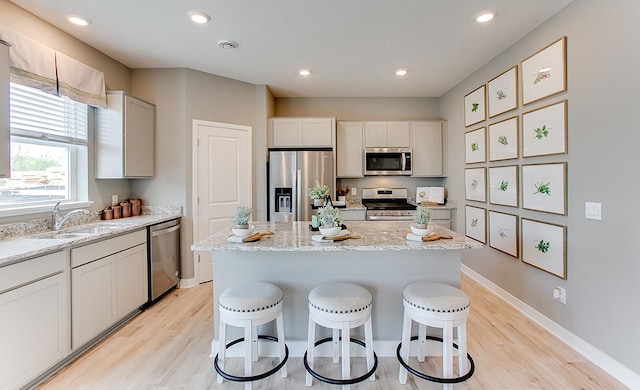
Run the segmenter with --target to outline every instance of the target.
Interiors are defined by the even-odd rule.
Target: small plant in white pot
[[[329,190],[328,185],[320,184],[317,180],[315,186],[308,189],[308,197],[314,201],[314,206],[323,206],[329,194]]]
[[[426,207],[418,206],[414,215],[414,222],[410,226],[413,233],[421,236],[425,236],[431,233],[432,229],[427,227],[431,217],[430,210]]]
[[[252,208],[245,206],[238,206],[234,213],[234,219],[235,225],[232,229],[233,233],[237,236],[245,237],[251,235],[254,226],[249,224],[249,222],[252,212]]]
[[[333,237],[338,236],[342,228],[341,225],[342,221],[342,217],[338,209],[333,207],[332,205],[327,205],[318,209],[318,217],[319,229],[322,235],[326,237]]]

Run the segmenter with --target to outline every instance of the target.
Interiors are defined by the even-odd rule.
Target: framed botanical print
[[[498,161],[518,158],[518,117],[512,117],[496,123],[489,125],[489,161]]]
[[[519,242],[517,216],[515,215],[493,211],[489,211],[489,246],[517,258],[519,257],[518,242]]]
[[[482,84],[482,86],[471,92],[465,96],[464,101],[465,126],[467,127],[485,120],[486,118],[486,86]]]
[[[527,157],[547,155],[567,153],[567,100],[562,101],[522,114],[523,142],[523,157]]]
[[[485,131],[485,127],[484,127],[465,133],[465,163],[471,163],[486,162],[486,150]]]
[[[486,202],[486,168],[482,167],[483,168],[471,168],[465,169],[465,196],[467,200],[477,201],[482,202]]]
[[[546,212],[556,214],[566,215],[566,172],[567,162],[562,162],[558,163],[538,164],[522,165],[522,197],[523,203],[522,207],[526,209]]]
[[[517,75],[517,64],[488,82],[488,104],[489,118],[493,117],[517,108],[518,104]]]
[[[563,279],[567,279],[566,260],[566,227],[564,226],[522,218],[521,219],[521,233],[522,261],[526,263],[549,273]]]
[[[518,206],[518,165],[510,165],[512,166],[490,167],[489,170],[489,203],[514,207]]]
[[[482,243],[486,243],[486,209],[472,206],[465,205],[465,235]]]
[[[522,93],[523,105],[525,105],[567,90],[566,51],[566,37],[562,37],[554,42],[522,61]]]

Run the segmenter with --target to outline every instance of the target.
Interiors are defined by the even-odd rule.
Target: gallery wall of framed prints
[[[464,140],[465,160],[464,180],[465,188],[465,235],[537,269],[567,280],[566,251],[566,224],[556,223],[567,216],[569,129],[568,117],[569,103],[564,94],[567,90],[567,37],[560,37],[467,93],[464,98],[465,134]]]

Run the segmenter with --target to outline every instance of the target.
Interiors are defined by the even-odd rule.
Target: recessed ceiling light
[[[408,71],[405,69],[400,69],[396,70],[395,74],[398,76],[404,76],[406,75]]]
[[[218,41],[218,46],[224,50],[233,50],[237,48],[238,46],[238,44],[234,41],[228,40],[224,40],[224,39]]]
[[[309,76],[311,73],[311,71],[307,69],[301,69],[297,72],[302,76]]]
[[[86,26],[90,24],[91,23],[89,19],[80,16],[74,15],[72,15],[67,18],[69,22],[79,26]]]
[[[211,19],[211,18],[207,13],[193,11],[188,13],[188,15],[191,21],[197,24],[204,24],[208,23]]]
[[[491,11],[483,11],[476,16],[476,21],[479,23],[485,23],[491,21],[495,16],[495,12]]]

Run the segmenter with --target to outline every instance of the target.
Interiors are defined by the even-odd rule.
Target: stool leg
[[[226,323],[222,320],[220,320],[219,325],[220,329],[219,330],[219,335],[218,358],[218,364],[221,370],[224,371],[225,358],[226,354]],[[217,383],[222,384],[224,379],[219,373],[217,376]]]
[[[253,346],[253,330],[254,326],[252,325],[251,321],[247,321],[244,326],[244,334],[245,354],[244,358],[245,366],[245,376],[247,377],[252,376]],[[250,382],[245,382],[245,390],[252,390],[252,382],[248,381]]]
[[[426,344],[426,325],[422,324],[419,324],[418,331],[419,329],[418,338],[419,341],[418,346],[418,353],[417,358],[419,362],[424,362],[425,358]]]
[[[342,339],[342,379],[350,379],[350,326],[349,322],[344,322],[342,326],[342,333],[341,331]],[[350,385],[343,385],[342,388],[344,390],[350,389]]]
[[[254,362],[259,360],[258,359],[259,355],[258,350],[258,333],[257,326],[252,326],[251,328],[252,332],[251,335],[252,355],[252,359]]]
[[[315,323],[309,315],[308,335],[307,348],[307,362],[310,368],[313,369],[314,355],[315,333]],[[306,385],[307,387],[312,385],[313,378],[308,371],[306,374]]]
[[[281,311],[277,316],[276,321],[277,333],[279,348],[280,357],[280,361],[283,361],[285,358],[285,343],[283,323],[283,316]],[[287,375],[287,368],[285,363],[281,369],[281,377],[286,379]]]
[[[374,362],[374,352],[372,334],[372,321],[370,316],[365,325],[365,337],[366,351],[367,367],[367,371],[369,371],[373,368]],[[375,381],[375,372],[369,377],[369,381]]]
[[[340,346],[339,335],[339,329],[333,329],[332,334],[333,354],[333,363],[339,363],[339,354],[340,356],[339,350]]]
[[[459,370],[458,375],[462,376],[466,374],[468,370],[467,352],[466,339],[466,323],[461,324],[463,325],[458,326],[457,331],[458,329],[458,362]]]
[[[408,364],[409,358],[410,345],[411,331],[411,320],[405,310],[403,321],[402,342],[401,351],[401,356],[404,361]],[[402,384],[406,384],[408,371],[400,364],[399,377],[399,382]]]
[[[443,362],[442,360],[443,368],[443,378],[451,378],[453,373],[453,369],[452,350],[453,337],[452,336],[453,330],[452,321],[446,321],[443,330]]]

